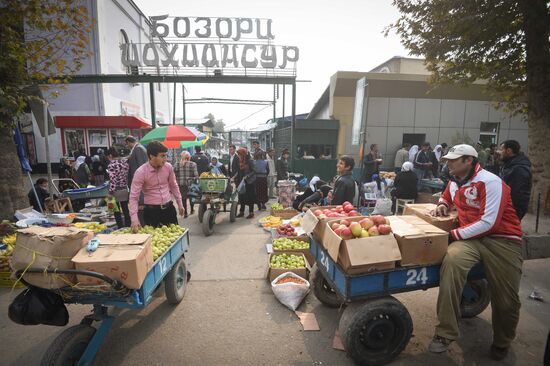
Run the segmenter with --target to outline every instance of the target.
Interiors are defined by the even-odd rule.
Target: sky
[[[272,31],[277,45],[297,46],[300,51],[300,58],[297,64],[297,80],[302,80],[297,85],[297,114],[309,112],[328,85],[332,75],[338,71],[368,71],[394,56],[408,56],[408,52],[401,44],[398,36],[391,32],[386,38],[382,33],[385,27],[396,20],[400,16],[389,0],[342,0],[338,1],[316,0],[280,0],[276,1],[254,0],[211,1],[154,0],[134,0],[146,16],[163,15],[190,17],[239,17],[272,19]],[[264,123],[273,116],[273,107],[217,104],[186,104],[186,118],[201,118],[211,113],[218,119],[223,119],[227,127],[249,129]],[[273,100],[273,85],[204,84],[186,84],[186,99],[218,98]],[[176,117],[182,117],[182,99],[181,86],[177,86]],[[291,87],[287,85],[285,103],[285,115],[291,115]],[[282,116],[282,88],[279,88],[280,96],[277,102],[277,117]]]

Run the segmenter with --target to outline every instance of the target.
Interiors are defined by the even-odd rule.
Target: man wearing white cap
[[[518,293],[521,276],[522,259],[521,242],[522,233],[521,225],[512,203],[510,189],[499,177],[483,169],[478,162],[478,153],[472,146],[463,144],[452,147],[443,158],[447,163],[451,179],[441,197],[436,210],[437,215],[447,215],[450,208],[454,206],[458,212],[459,228],[451,231],[450,238],[453,243],[449,246],[440,271],[440,282],[437,312],[439,323],[436,327],[434,337],[429,347],[430,352],[441,353],[447,350],[451,342],[457,339],[459,335],[460,301],[470,268],[482,261],[491,294],[493,341],[491,352],[492,358],[500,360],[506,357],[511,343],[515,336],[515,332],[519,317],[520,302]]]

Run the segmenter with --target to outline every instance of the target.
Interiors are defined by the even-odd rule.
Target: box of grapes
[[[301,253],[305,256],[307,260],[309,265],[311,266],[315,263],[315,259],[310,251],[310,238],[306,235],[295,237],[287,237],[275,238],[272,240],[272,244],[273,252],[276,253],[286,252]]]
[[[269,266],[267,274],[267,279],[271,282],[280,275],[286,272],[291,272],[307,280],[310,269],[309,265],[303,253],[291,252],[275,252],[270,254],[268,264]]]

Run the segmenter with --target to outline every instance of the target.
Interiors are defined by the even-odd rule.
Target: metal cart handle
[[[95,272],[91,271],[74,269],[58,269],[60,270],[52,269],[41,269],[31,268],[26,270],[19,270],[15,272],[16,277],[20,278],[23,283],[28,286],[29,285],[22,277],[22,273],[48,273],[52,274],[55,273],[66,274],[83,275],[97,278],[111,285],[114,290],[119,291],[128,289],[118,281],[100,273]]]

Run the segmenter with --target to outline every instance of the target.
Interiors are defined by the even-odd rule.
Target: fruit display
[[[162,227],[154,228],[150,226],[145,226],[140,229],[137,233],[144,234],[148,234],[152,235],[153,256],[153,260],[155,260],[161,256],[186,230],[186,229],[179,226],[180,225],[172,224],[169,226],[162,225]],[[128,234],[132,233],[131,228],[125,228],[112,233],[115,234]]]
[[[285,208],[279,203],[274,203],[271,205],[271,209],[274,210],[282,210]]]
[[[289,222],[289,224],[295,227],[301,226],[301,223],[299,219],[291,219]]]
[[[294,269],[305,268],[305,260],[303,255],[297,255],[291,254],[284,253],[272,255],[270,262],[270,267],[276,269]]]
[[[341,205],[331,208],[322,209],[320,208],[316,209],[312,209],[315,216],[320,219],[332,218],[345,217],[362,216],[354,207],[350,202],[346,201]]]
[[[358,221],[350,221],[343,219],[338,222],[331,223],[331,228],[337,236],[345,240],[356,238],[361,238],[382,235],[389,235],[392,231],[389,221],[384,216],[378,215],[367,217]]]
[[[263,228],[267,229],[272,228],[276,228],[282,224],[283,219],[279,217],[269,215],[265,217],[260,219],[259,222]]]
[[[78,223],[74,223],[73,225],[74,227],[86,229],[94,231],[95,234],[100,233],[106,230],[107,226],[103,224],[96,222],[87,222],[89,223],[84,222],[80,222]]]
[[[273,240],[273,249],[276,250],[296,250],[309,249],[309,242],[305,241],[298,240],[286,238],[279,238]]]
[[[389,172],[381,171],[379,174],[380,178],[385,179],[390,179],[394,180],[396,177],[396,173],[394,172]]]
[[[220,173],[218,174],[213,173],[209,172],[204,172],[200,174],[199,178],[226,178],[226,176],[225,175]]]
[[[297,236],[296,230],[295,229],[292,225],[288,224],[283,224],[277,227],[277,233],[281,236]]]
[[[305,285],[307,283],[303,280],[295,277],[289,276],[279,279],[276,283],[278,285],[288,283],[292,283],[301,285]]]

